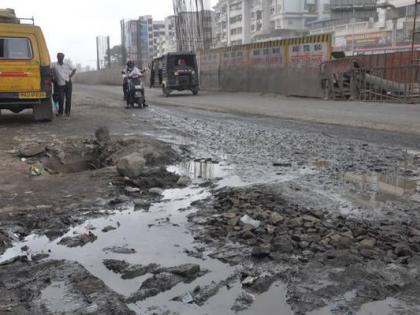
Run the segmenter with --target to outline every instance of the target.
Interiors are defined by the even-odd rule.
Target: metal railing
[[[353,69],[353,94],[359,99],[363,101],[389,102],[408,103],[420,103],[420,65],[413,64],[411,65],[390,66],[384,67],[377,67],[369,69]]]

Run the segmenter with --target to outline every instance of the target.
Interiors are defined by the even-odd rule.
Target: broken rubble
[[[131,153],[131,154],[124,157],[119,160],[117,164],[117,169],[118,173],[122,176],[126,176],[130,178],[135,178],[141,175],[145,166],[146,162],[144,158],[141,154],[135,153]]]
[[[112,270],[113,272],[121,274],[121,279],[131,279],[142,276],[148,273],[154,273],[161,267],[157,264],[152,263],[147,265],[132,265],[124,261],[112,259],[105,259],[103,262],[107,269]]]
[[[145,280],[140,287],[137,292],[133,294],[127,299],[127,303],[131,303],[143,300],[149,297],[154,296],[162,292],[169,290],[179,283],[184,282],[188,283],[201,276],[207,272],[201,270],[199,265],[193,264],[186,264],[179,266],[175,267],[163,268],[156,270],[154,276]]]
[[[177,184],[177,185],[182,186],[187,186],[191,184],[192,182],[192,181],[189,177],[185,176],[182,176],[178,179]]]
[[[107,247],[103,249],[103,251],[108,252],[110,252],[120,254],[132,254],[136,253],[136,250],[132,248],[129,248],[125,246],[113,246],[111,247]]]
[[[94,242],[97,238],[97,236],[90,231],[86,233],[72,237],[70,236],[64,237],[57,243],[68,247],[81,247],[87,244],[88,243]]]

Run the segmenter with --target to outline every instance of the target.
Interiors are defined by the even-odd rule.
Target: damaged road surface
[[[419,187],[420,150],[417,136],[362,129],[220,113],[176,107],[152,106],[143,110],[126,110],[117,89],[76,86],[74,114],[70,120],[56,120],[50,124],[34,124],[25,116],[4,115],[0,117],[0,130],[3,134],[0,148],[0,314],[147,314],[151,315],[242,314],[246,315],[329,314],[420,314],[420,200]]]

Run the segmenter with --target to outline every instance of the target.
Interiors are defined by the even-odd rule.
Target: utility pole
[[[416,30],[417,16],[417,12],[418,0],[415,0],[414,7],[414,14],[413,25],[412,38],[411,55],[412,62],[413,64],[415,63],[414,56],[415,48],[415,44],[416,34],[419,32]]]
[[[352,3],[352,54],[354,57],[354,44],[355,28],[355,10],[354,3]]]

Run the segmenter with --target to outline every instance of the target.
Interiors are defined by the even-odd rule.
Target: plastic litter
[[[254,228],[258,228],[260,226],[261,222],[257,220],[252,219],[252,218],[247,215],[243,215],[240,220],[243,224],[247,224],[253,226]]]
[[[187,292],[182,298],[182,302],[185,304],[192,304],[194,300],[193,297],[190,292]]]
[[[249,276],[247,277],[242,281],[242,285],[247,286],[249,286],[253,284],[258,278],[259,277],[255,277]]]
[[[29,171],[31,176],[38,176],[42,175],[42,172],[40,168],[36,166],[32,165],[31,167],[30,165]]]

